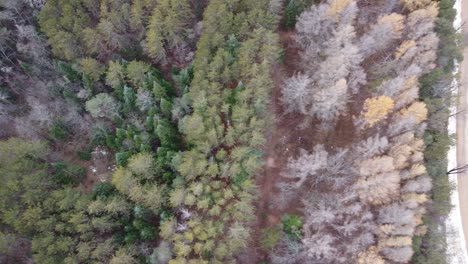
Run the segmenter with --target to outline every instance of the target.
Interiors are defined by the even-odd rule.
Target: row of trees
[[[345,113],[349,96],[349,90],[356,94],[360,86],[366,82],[365,75],[360,65],[364,58],[356,44],[356,35],[353,23],[358,11],[355,1],[342,1],[334,6],[320,5],[302,13],[296,25],[297,36],[296,34],[297,43],[302,51],[301,58],[304,71],[286,80],[283,92],[283,102],[289,112],[299,112],[303,114],[316,117],[325,122],[335,122],[338,116]]]
[[[284,176],[292,179],[278,186],[287,198],[290,191],[304,196],[303,251],[295,257],[295,261],[329,263],[347,263],[351,258],[361,263],[383,263],[387,260],[399,263],[408,263],[413,257],[413,237],[424,235],[427,229],[422,220],[426,210],[432,183],[423,162],[424,143],[422,139],[426,125],[428,111],[424,103],[418,102],[419,78],[434,69],[438,42],[434,29],[438,11],[437,4],[430,1],[424,3],[408,1],[393,10],[406,10],[404,14],[394,13],[379,14],[373,23],[358,34],[354,30],[356,23],[368,12],[365,7],[359,9],[355,1],[336,0],[314,6],[302,13],[296,25],[297,42],[302,51],[302,72],[286,80],[283,90],[283,102],[287,110],[316,117],[327,126],[336,121],[339,115],[349,115],[348,98],[353,98],[361,110],[354,119],[356,134],[361,141],[355,140],[344,149],[336,149],[317,144],[312,151],[301,150],[297,158],[290,158]],[[370,97],[363,101],[362,93],[371,93]],[[306,190],[311,186],[320,193]]]
[[[449,263],[451,259],[458,256],[451,256],[447,250],[447,235],[445,225],[445,220],[451,210],[451,192],[453,187],[446,174],[447,170],[447,152],[452,141],[447,129],[447,124],[450,113],[449,109],[454,102],[452,93],[454,62],[463,60],[460,50],[461,42],[461,37],[452,26],[457,13],[454,7],[455,1],[451,0],[439,0],[439,14],[437,18],[435,30],[440,40],[437,52],[437,67],[421,79],[420,98],[427,104],[428,112],[428,124],[424,139],[426,148],[424,153],[428,174],[432,179],[433,184],[431,200],[432,204],[425,220],[428,230],[424,236],[418,237],[413,241],[417,249],[413,258],[414,263]]]
[[[247,223],[253,219],[254,211],[253,202],[256,190],[252,177],[261,165],[261,154],[258,149],[265,141],[263,136],[269,91],[272,85],[269,74],[271,66],[279,57],[278,38],[274,31],[277,25],[277,17],[268,11],[269,1],[241,1],[230,3],[217,0],[210,1],[204,14],[204,32],[199,41],[194,62],[194,77],[189,94],[192,101],[193,112],[181,120],[179,126],[190,149],[180,153],[173,159],[174,165],[181,177],[179,189],[170,193],[169,201],[172,207],[178,211],[188,207],[192,216],[175,218],[162,227],[163,238],[174,243],[174,263],[182,263],[187,260],[215,263],[227,263],[234,262],[233,255],[239,250],[246,247],[250,237],[250,231]]]

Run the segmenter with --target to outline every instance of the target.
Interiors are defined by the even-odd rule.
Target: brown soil
[[[86,176],[83,180],[82,183],[84,187],[85,191],[91,191],[94,185],[99,182],[106,182],[110,181],[111,177],[111,172],[115,169],[115,165],[113,163],[113,154],[107,150],[101,147],[97,147],[92,153],[91,157],[92,157],[87,168]]]
[[[55,148],[49,158],[49,162],[64,161],[70,164],[81,167],[85,169],[85,177],[81,180],[81,184],[78,188],[84,192],[90,192],[96,183],[101,182],[109,181],[111,172],[115,167],[113,164],[113,154],[107,150],[101,147],[94,148],[91,154],[91,160],[88,161],[80,159],[77,155],[77,150],[85,149],[87,141],[79,138],[72,138],[70,141],[56,144]]]

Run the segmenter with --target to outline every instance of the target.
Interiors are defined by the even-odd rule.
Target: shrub
[[[71,82],[76,82],[80,80],[81,78],[81,76],[79,72],[74,69],[72,65],[61,61],[59,61],[58,63],[57,61],[56,67],[59,72],[64,75],[64,77],[70,81]]]
[[[91,133],[90,137],[92,144],[97,145],[106,145],[106,140],[108,133],[107,129],[104,126],[100,125],[96,125],[91,129]]]
[[[80,101],[76,94],[70,86],[65,86],[62,91],[62,94],[64,98],[65,98],[67,102],[72,103],[76,105],[80,105]]]
[[[56,162],[51,164],[54,170],[53,179],[53,180],[56,184],[64,186],[69,185],[73,186],[80,182],[84,177],[85,175],[85,169],[79,166],[71,165],[66,163],[62,161],[58,162]]]
[[[93,186],[93,190],[92,191],[93,197],[108,197],[114,194],[116,191],[115,187],[109,182],[99,182]]]
[[[295,24],[296,24],[297,18],[304,9],[304,7],[300,0],[289,0],[286,6],[282,23],[284,27],[289,28],[294,28]]]
[[[88,161],[91,160],[92,156],[91,157],[92,150],[93,149],[89,147],[83,150],[77,150],[76,153],[79,158],[84,161]]]
[[[156,232],[155,228],[146,224],[140,231],[140,235],[141,239],[146,240],[154,240],[156,237]]]
[[[56,140],[63,140],[67,138],[70,134],[70,131],[66,123],[61,120],[55,120],[49,130],[49,136],[52,138]]]
[[[286,214],[288,215],[283,216],[282,220],[283,228],[284,232],[285,232],[293,239],[300,239],[302,236],[302,229],[303,223],[300,217],[301,216]]]
[[[122,166],[120,167],[126,166],[127,162],[131,155],[129,152],[119,152],[115,154],[115,157],[117,166]]]

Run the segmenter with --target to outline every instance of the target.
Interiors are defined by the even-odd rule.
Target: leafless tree
[[[355,148],[357,155],[358,155],[364,158],[369,158],[374,156],[377,155],[383,154],[388,148],[389,143],[387,137],[382,137],[378,134],[375,135],[370,137],[358,143]]]
[[[414,253],[412,248],[411,246],[408,246],[404,247],[386,247],[380,250],[381,253],[387,258],[395,262],[400,263],[408,263],[411,259]]]
[[[282,100],[287,109],[287,112],[293,112],[297,111],[306,114],[309,108],[312,101],[312,86],[312,79],[306,74],[298,73],[285,81],[285,84],[282,93],[283,93]]]

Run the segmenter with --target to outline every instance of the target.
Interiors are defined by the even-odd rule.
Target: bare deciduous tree
[[[282,100],[284,104],[287,108],[287,112],[293,112],[298,111],[302,113],[307,113],[311,103],[312,90],[311,83],[312,85],[312,80],[308,75],[299,73],[286,80],[282,93],[283,93]]]
[[[404,247],[396,247],[392,248],[388,247],[381,249],[380,252],[387,258],[393,261],[400,263],[408,263],[413,255],[413,250],[411,246],[406,246]]]
[[[394,41],[400,38],[403,30],[404,16],[394,13],[392,14],[379,18],[377,24],[373,25],[369,31],[361,38],[359,48],[360,46],[361,52],[364,56],[368,56],[380,51],[387,49]]]
[[[303,183],[308,179],[306,178],[313,176],[317,176],[318,171],[325,168],[327,166],[328,154],[323,145],[316,145],[314,149],[313,153],[309,154],[303,148],[300,152],[300,156],[296,159],[289,159],[287,166],[287,171],[283,176],[294,179],[299,179],[295,184],[296,188],[301,187]],[[320,178],[316,178],[316,182],[318,182]]]
[[[373,156],[382,154],[383,152],[387,150],[389,143],[387,137],[382,137],[378,134],[375,135],[370,137],[363,141],[359,142],[355,148],[358,154],[359,155],[364,158],[369,158]]]

